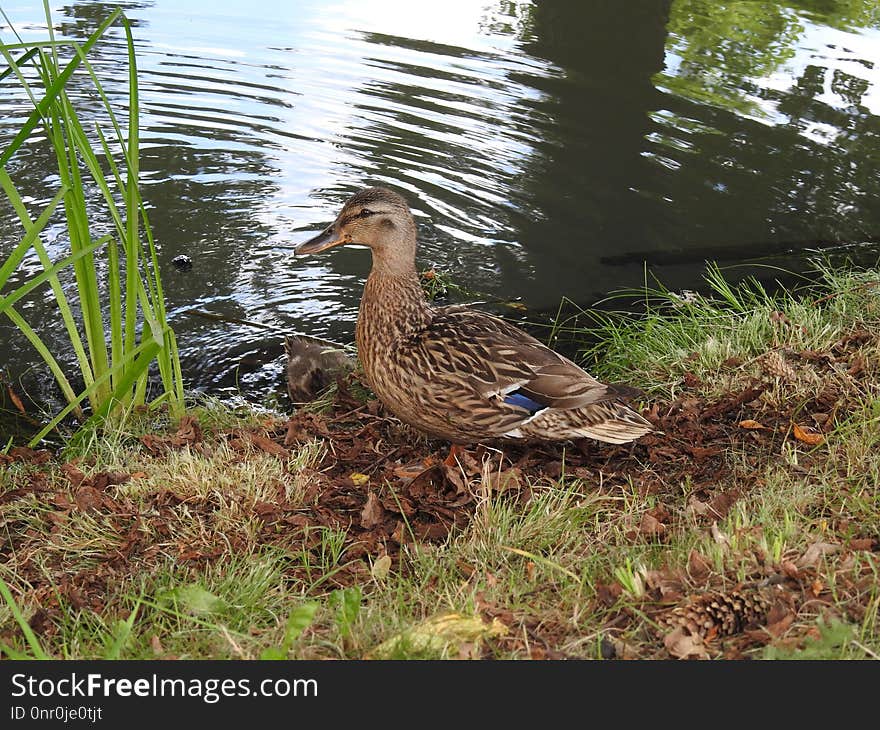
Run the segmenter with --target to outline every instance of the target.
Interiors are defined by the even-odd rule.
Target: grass
[[[709,294],[688,292],[684,295],[661,288],[618,294],[627,303],[638,297],[646,311],[635,328],[628,312],[580,311],[573,316],[594,322],[595,326],[585,328],[592,338],[583,347],[582,355],[585,365],[599,377],[614,378],[629,374],[656,393],[670,396],[684,372],[693,371],[716,378],[722,388],[727,386],[721,373],[727,360],[740,359],[746,368],[770,350],[790,349],[819,350],[830,347],[853,320],[853,311],[873,315],[876,305],[873,272],[857,273],[816,261],[815,280],[806,280],[793,291],[782,287],[772,293],[753,277],[734,289],[715,265],[709,265],[706,277]]]
[[[48,39],[37,42],[0,43],[0,53],[7,64],[0,77],[14,76],[34,108],[12,141],[0,153],[0,184],[24,231],[22,239],[0,267],[0,290],[15,281],[16,269],[27,255],[36,255],[45,271],[0,297],[0,313],[6,315],[42,357],[69,403],[31,439],[35,445],[70,413],[83,420],[82,402],[88,401],[93,421],[146,402],[150,365],[157,363],[162,391],[153,404],[167,403],[178,416],[183,406],[182,380],[174,334],[167,323],[154,241],[139,187],[139,97],[134,42],[129,22],[119,10],[110,13],[85,43],[56,39],[48,2],[44,2]],[[78,393],[56,358],[14,305],[46,282],[50,286],[82,378],[82,391]],[[21,149],[42,133],[56,161],[59,188],[40,192],[52,201],[33,219],[8,169]],[[127,123],[121,122],[88,55],[117,22],[123,26],[128,51]],[[87,81],[101,102],[103,117],[87,125],[80,118],[66,87],[72,79]],[[55,214],[63,215],[70,254],[53,263],[40,234]],[[58,275],[70,265],[76,284],[73,302],[65,293]],[[111,233],[93,238],[102,217],[112,221]],[[101,193],[97,201],[86,192],[92,186]],[[93,210],[102,203],[101,217]],[[15,27],[3,13],[9,28]]]
[[[5,655],[74,658],[634,658],[877,659],[880,655],[880,535],[880,272],[823,268],[820,279],[802,289],[771,294],[753,282],[732,289],[710,272],[714,293],[682,300],[670,292],[652,292],[646,316],[605,315],[599,324],[605,348],[584,351],[604,376],[643,388],[668,429],[647,446],[614,451],[597,446],[593,462],[563,453],[560,475],[523,474],[516,486],[504,486],[489,469],[465,474],[472,499],[465,519],[443,539],[416,539],[418,511],[402,512],[400,549],[369,543],[357,529],[362,501],[329,525],[297,527],[302,519],[328,508],[318,487],[359,496],[354,475],[398,503],[409,498],[398,483],[351,471],[343,441],[317,436],[286,453],[243,434],[284,433],[284,420],[274,414],[204,402],[187,413],[201,425],[202,437],[168,450],[146,453],[143,438],[173,434],[153,416],[133,413],[99,438],[86,438],[46,461],[29,454],[0,471],[0,516],[4,531],[0,641]],[[727,416],[701,421],[731,439],[704,442],[701,449],[726,444],[718,455],[695,453],[684,424],[759,382],[760,393]],[[711,602],[725,606],[764,600],[762,618],[750,626],[724,624]],[[714,620],[708,633],[682,629],[691,614]],[[343,479],[325,482],[334,457]],[[369,429],[374,421],[365,415],[352,428]]]

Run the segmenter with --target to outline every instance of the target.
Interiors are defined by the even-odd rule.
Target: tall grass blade
[[[16,622],[19,626],[33,654],[33,657],[20,657],[23,658],[33,658],[43,660],[52,659],[43,649],[38,639],[27,621],[24,617],[13,596],[8,586],[4,580],[0,577],[0,593],[10,610]],[[3,649],[9,653],[8,646]]]

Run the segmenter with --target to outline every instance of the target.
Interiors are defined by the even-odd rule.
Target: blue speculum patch
[[[533,400],[519,391],[515,391],[503,397],[506,404],[526,409],[533,415],[537,412],[546,408],[546,406]]]

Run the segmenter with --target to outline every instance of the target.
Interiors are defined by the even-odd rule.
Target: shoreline
[[[773,294],[738,286],[682,302],[656,292],[644,317],[609,317],[598,322],[601,346],[586,346],[584,365],[593,373],[643,388],[642,413],[662,431],[620,447],[598,444],[489,444],[468,450],[455,469],[440,464],[446,444],[428,441],[385,414],[352,377],[340,381],[333,396],[289,415],[231,409],[210,399],[167,428],[155,429],[155,418],[138,416],[81,437],[78,446],[55,451],[14,448],[1,458],[0,517],[5,525],[3,578],[45,654],[57,658],[257,658],[273,652],[292,658],[629,658],[875,658],[879,654],[877,582],[880,560],[880,271],[824,269],[820,282],[802,291]],[[8,604],[0,602],[0,641],[9,651],[33,655]],[[289,615],[305,606],[314,607],[309,623],[296,638],[285,633]],[[111,642],[115,625],[131,621],[123,641]]]

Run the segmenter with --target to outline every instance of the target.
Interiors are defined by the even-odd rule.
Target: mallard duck
[[[338,374],[344,374],[354,368],[351,359],[341,350],[322,342],[301,337],[285,337],[285,350],[287,355],[286,376],[287,392],[294,403],[305,403],[313,400],[334,381]]]
[[[362,190],[348,200],[333,223],[316,236],[297,247],[296,254],[314,254],[340,245],[359,244],[371,248],[373,266],[364,287],[356,327],[357,352],[368,384],[387,409],[403,421],[430,436],[448,440],[454,447],[497,438],[561,441],[586,437],[614,444],[628,443],[653,430],[652,425],[620,400],[619,391],[596,380],[577,365],[503,319],[463,305],[434,307],[424,297],[415,265],[417,228],[405,198],[390,189],[375,187]]]

